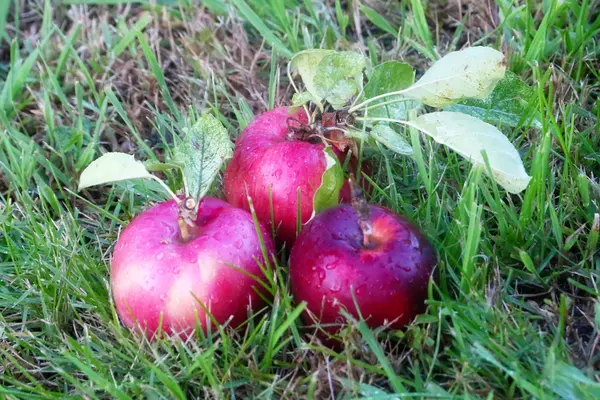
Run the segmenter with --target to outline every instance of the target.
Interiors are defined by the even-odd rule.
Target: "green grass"
[[[235,0],[230,2],[185,0],[146,2],[128,7],[113,1],[43,1],[0,4],[0,399],[61,398],[339,398],[531,398],[600,399],[600,258],[596,255],[599,231],[600,173],[600,3],[596,0],[543,2],[495,0],[496,24],[482,24],[487,9],[465,8],[461,14],[441,1],[367,2],[355,12],[347,1]],[[373,60],[403,59],[417,66],[419,73],[436,58],[467,43],[496,46],[509,55],[509,68],[534,88],[542,128],[499,126],[520,151],[533,181],[522,195],[509,195],[462,158],[414,132],[406,132],[417,150],[413,159],[382,151],[372,155],[375,189],[371,201],[389,206],[419,224],[440,253],[435,280],[429,287],[428,311],[403,331],[371,330],[361,321],[351,321],[343,335],[344,350],[326,349],[301,324],[298,307],[291,298],[284,259],[274,268],[270,287],[276,295],[272,305],[236,333],[224,328],[187,342],[163,340],[149,343],[120,326],[109,292],[109,265],[112,246],[124,226],[150,203],[165,198],[153,182],[132,182],[76,193],[79,172],[105,150],[127,151],[144,160],[163,157],[186,120],[189,107],[213,111],[235,137],[257,113],[292,98],[284,67],[291,53],[310,47],[363,50]],[[168,184],[177,189],[179,177],[166,175]]]

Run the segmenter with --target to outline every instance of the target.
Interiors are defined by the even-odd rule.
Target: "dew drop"
[[[238,249],[241,249],[243,245],[243,242],[240,240],[238,240],[234,242],[234,246]]]
[[[274,173],[273,175],[277,180],[281,179],[282,171],[281,169],[277,169]]]
[[[164,258],[164,253],[159,253],[156,258],[156,259],[160,261],[161,260]]]
[[[356,295],[362,295],[364,292],[364,288],[365,287],[361,286],[356,289]]]
[[[325,271],[321,270],[318,273],[319,280],[322,282],[325,278],[326,276]]]
[[[331,236],[333,240],[343,240],[344,238],[342,234],[338,232],[333,232]]]
[[[312,271],[316,271],[317,267],[313,265],[311,268]]]
[[[341,284],[339,282],[335,282],[330,288],[331,292],[336,293],[340,291],[341,289]]]

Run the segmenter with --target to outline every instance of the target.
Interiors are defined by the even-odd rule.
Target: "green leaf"
[[[291,60],[289,65],[292,70],[297,70],[299,73],[306,89],[314,98],[317,102],[321,102],[323,99],[318,94],[314,82],[314,78],[317,72],[319,64],[325,56],[335,53],[333,50],[312,49],[297,53]]]
[[[213,180],[217,175],[224,161],[232,156],[232,143],[226,130],[219,120],[209,114],[205,114],[192,126],[184,129],[184,136],[174,149],[174,162],[183,166],[184,180],[190,195],[199,200],[207,193]]]
[[[338,52],[325,56],[319,63],[314,79],[314,84],[317,96],[325,100],[332,105],[334,109],[340,109],[354,96],[362,89],[362,84],[363,78],[362,73],[366,66],[368,59],[357,53],[349,51]]]
[[[506,68],[503,54],[491,48],[478,46],[459,51],[451,52],[433,64],[431,68],[414,84],[405,91],[405,95],[431,106],[438,107],[446,106],[463,99],[468,98],[484,99],[490,94],[500,80],[504,77]]]
[[[375,97],[379,95],[391,92],[403,90],[413,84],[415,76],[413,68],[408,64],[395,61],[388,61],[373,67],[373,72],[367,84],[364,89],[364,95],[367,99]]]
[[[536,99],[534,89],[521,81],[517,75],[509,71],[507,71],[505,76],[497,85],[491,94],[486,98],[481,100],[477,99],[469,99],[463,100],[444,109],[451,111],[461,112],[489,122],[504,124],[511,127],[515,127],[524,122],[529,121],[533,127],[540,129],[542,126],[538,115],[532,115],[535,111],[534,103]]]
[[[138,178],[151,179],[153,177],[146,169],[143,163],[135,160],[134,156],[123,153],[115,152],[111,152],[103,155],[99,158],[92,162],[89,166],[85,168],[80,177],[78,190],[97,185],[125,180]]]
[[[387,93],[404,90],[414,83],[415,74],[413,68],[408,64],[395,61],[387,61],[375,67],[370,78],[364,89],[364,98],[369,99]],[[416,107],[418,103],[415,101],[398,95],[396,96],[389,96],[369,103],[368,112],[368,117],[375,117],[390,118],[404,120],[408,119],[408,110]],[[382,103],[390,103],[394,103],[378,106]]]
[[[486,153],[493,176],[498,184],[505,188],[509,193],[519,193],[527,187],[531,179],[526,172],[518,152],[509,140],[495,127],[478,119],[462,113],[442,111],[421,115],[410,124],[430,136],[436,141],[449,147],[474,164],[482,167],[487,171],[485,160],[482,151]]]
[[[310,93],[306,91],[302,92],[298,92],[293,95],[292,100],[292,105],[296,107],[301,106],[311,101],[318,103],[318,100],[314,98],[314,96]]]
[[[323,174],[321,184],[315,193],[313,200],[313,217],[317,213],[325,209],[338,204],[339,194],[344,182],[344,173],[340,162],[331,147],[326,147],[324,150],[327,166]]]
[[[413,150],[410,144],[399,134],[393,130],[390,126],[386,124],[380,123],[375,126],[371,131],[371,135],[374,139],[382,144],[391,150],[399,154],[406,155],[413,155]]]

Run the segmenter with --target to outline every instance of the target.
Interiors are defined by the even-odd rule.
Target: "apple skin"
[[[230,323],[234,328],[247,319],[249,305],[256,311],[265,303],[255,291],[260,285],[250,277],[235,269],[231,265],[263,278],[260,268],[255,259],[264,262],[259,240],[251,214],[215,198],[205,197],[199,205],[196,226],[191,232],[192,238],[186,242],[182,242],[178,222],[178,206],[174,200],[162,202],[137,216],[121,234],[115,246],[111,267],[111,287],[117,311],[124,325],[132,329],[141,328],[150,339],[159,327],[162,312],[162,331],[171,336],[188,337],[196,327],[196,319],[206,331],[206,313],[198,303],[199,299],[221,325],[232,318]],[[261,227],[264,244],[270,255],[274,252],[274,245],[265,229]]]
[[[307,114],[301,109],[291,115],[289,107],[277,107],[260,115],[251,122],[237,140],[233,157],[226,169],[224,177],[225,194],[228,202],[237,207],[249,210],[248,195],[252,200],[257,217],[267,226],[271,226],[271,210],[272,208],[274,226],[277,230],[276,238],[279,243],[291,246],[296,238],[298,207],[298,190],[300,194],[300,215],[302,224],[306,223],[313,214],[313,200],[315,193],[322,183],[322,176],[326,169],[327,163],[324,151],[325,146],[321,141],[311,142],[292,138],[288,123],[288,118],[294,118],[302,124],[308,124]],[[346,181],[340,192],[340,201],[350,201],[350,190]],[[340,151],[334,148],[334,152],[343,163],[348,153]],[[353,156],[349,166],[357,170],[357,159]]]
[[[352,297],[353,293],[361,313],[369,326],[373,328],[389,323],[393,329],[402,328],[424,309],[429,280],[436,262],[433,248],[422,234],[404,218],[384,207],[369,205],[372,225],[372,246],[366,248],[363,244],[363,236],[358,223],[358,215],[351,205],[342,204],[323,211],[307,224],[298,237],[291,252],[290,263],[290,275],[292,292],[297,302],[307,301],[307,309],[317,317],[314,322],[307,312],[303,316],[306,323],[320,322],[326,332],[334,334],[343,327],[345,320],[339,312],[341,305],[351,314],[359,317]]]
[[[300,193],[300,214],[302,223],[308,222],[313,212],[313,198],[322,181],[322,176],[326,168],[326,159],[324,153],[324,144],[299,140],[290,137],[291,132],[288,126],[288,118],[293,117],[305,125],[308,121],[306,113],[302,110],[290,115],[288,107],[279,107],[262,114],[252,121],[237,140],[233,157],[226,169],[224,177],[225,194],[228,202],[235,206],[249,210],[249,206],[247,196],[251,197],[257,216],[262,222],[271,226],[271,207],[273,210],[274,224],[277,229],[277,241],[291,245],[296,237],[298,206],[298,189]],[[270,201],[270,192],[272,197],[272,208]]]

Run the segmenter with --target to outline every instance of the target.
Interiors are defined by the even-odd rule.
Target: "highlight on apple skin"
[[[342,204],[322,212],[309,222],[297,238],[290,257],[290,275],[292,291],[297,302],[306,301],[309,313],[303,314],[306,324],[320,323],[326,332],[335,333],[347,322],[340,312],[342,307],[355,317],[359,317],[354,301],[353,296],[366,323],[373,328],[386,324],[395,329],[402,328],[418,314],[424,311],[428,285],[436,260],[433,248],[419,230],[405,219],[384,207],[368,205],[372,230],[369,244],[365,246],[363,232],[360,227],[357,211],[350,205]]]
[[[257,292],[260,287],[259,282],[237,269],[248,272],[262,279],[264,276],[257,261],[264,264],[263,253],[251,214],[216,198],[204,197],[199,206],[194,228],[188,241],[183,243],[178,224],[179,209],[175,200],[165,201],[138,215],[121,234],[116,244],[111,265],[111,287],[118,314],[126,327],[143,331],[150,339],[160,329],[168,335],[190,336],[198,325],[207,330],[207,313],[200,303],[206,307],[219,324],[227,323],[234,328],[247,319],[249,308],[256,311],[264,305],[264,301]],[[265,247],[270,255],[274,253],[274,245],[265,228],[260,228]]]

